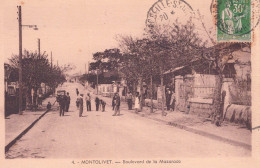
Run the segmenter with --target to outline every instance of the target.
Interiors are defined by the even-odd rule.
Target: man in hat
[[[96,106],[96,111],[99,111],[99,107],[100,101],[98,97],[97,96],[95,100]]]
[[[120,97],[118,93],[116,93],[115,98],[115,113],[112,115],[115,116],[117,115],[120,116]]]
[[[91,98],[90,93],[87,93],[87,95],[85,99],[86,101],[87,111],[91,111]]]
[[[128,92],[127,96],[128,110],[132,110],[132,96],[131,92]]]
[[[69,110],[70,102],[70,97],[69,92],[67,92],[66,101],[66,112],[70,111]]]
[[[58,100],[60,112],[60,116],[64,116],[65,106],[66,102],[65,101],[65,95],[61,95]]]

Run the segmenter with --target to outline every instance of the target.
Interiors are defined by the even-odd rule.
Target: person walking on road
[[[70,111],[69,110],[70,104],[70,97],[69,92],[67,92],[66,103],[66,112]]]
[[[85,99],[86,101],[87,111],[91,111],[91,98],[90,93],[87,93],[87,95]]]
[[[136,92],[135,103],[135,111],[136,113],[139,112],[140,108],[140,99],[139,92]]]
[[[58,101],[59,104],[60,116],[64,116],[65,106],[66,102],[65,101],[65,95],[64,95],[60,97]]]
[[[97,96],[95,100],[96,106],[96,111],[100,110],[99,109],[99,105],[100,101],[98,97]]]
[[[112,99],[112,110],[116,109],[115,108],[116,95],[116,93],[115,93]]]
[[[128,110],[132,110],[132,96],[131,92],[128,92],[127,96]]]
[[[77,97],[79,94],[78,87],[77,89],[76,87],[76,91]]]
[[[106,111],[105,110],[106,102],[103,100],[101,100],[102,112]]]
[[[83,94],[80,94],[79,101],[79,117],[82,117],[83,109]]]
[[[115,116],[117,115],[120,116],[120,97],[118,93],[116,93],[115,98],[115,113],[112,115]]]

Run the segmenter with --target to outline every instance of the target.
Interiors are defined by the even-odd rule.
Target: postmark
[[[225,42],[233,41],[244,42],[251,42],[252,23],[251,14],[251,0],[217,0],[217,41],[220,42],[224,41]]]
[[[148,29],[152,29],[155,27],[163,27],[172,26],[180,22],[185,23],[189,21],[193,16],[194,18],[194,12],[192,8],[186,1],[182,0],[158,0],[158,1],[154,3],[147,13],[146,26]]]

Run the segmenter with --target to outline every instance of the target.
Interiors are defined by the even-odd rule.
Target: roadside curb
[[[40,115],[42,116],[40,116],[31,124],[23,131],[15,138],[9,143],[5,146],[5,154],[16,142],[17,141],[31,129],[43,116],[49,112],[49,110],[47,110],[42,114]]]
[[[179,124],[175,122],[170,122],[160,119],[147,116],[143,114],[137,113],[136,113],[133,111],[126,110],[126,111],[140,116],[143,117],[156,121],[181,129],[182,129],[189,132],[203,136],[213,140],[219,141],[230,144],[231,145],[238,146],[248,150],[251,150],[252,148],[252,146],[248,144],[234,140],[227,138],[214,134],[208,132],[193,128],[180,124]],[[110,105],[112,104],[110,103],[106,103]]]
[[[156,121],[164,123],[167,125],[169,125],[177,128],[182,129],[186,131],[200,135],[211,139],[223,142],[236,146],[242,147],[248,150],[251,150],[252,148],[252,146],[248,144],[241,142],[237,141],[222,137],[223,136],[219,136],[215,134],[214,134],[204,131],[196,129],[180,124],[173,122],[169,122],[159,119],[150,117],[143,114],[136,113],[128,110],[128,112],[130,112],[140,116],[143,117]]]

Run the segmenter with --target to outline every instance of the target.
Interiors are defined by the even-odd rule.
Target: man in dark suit
[[[65,95],[61,95],[63,96],[60,96],[58,100],[59,104],[60,114],[60,116],[64,116],[65,106],[66,102],[65,101]]]
[[[99,107],[100,101],[98,97],[97,96],[95,100],[96,106],[96,111],[100,110],[99,109]]]
[[[112,115],[115,116],[117,115],[120,116],[120,97],[118,93],[116,93],[115,100],[115,113]]]
[[[70,111],[69,110],[70,102],[70,97],[69,92],[67,92],[66,101],[66,112]]]

